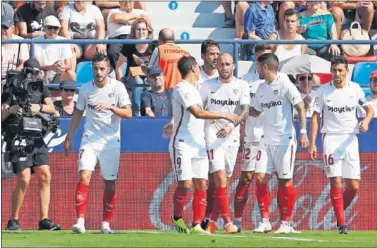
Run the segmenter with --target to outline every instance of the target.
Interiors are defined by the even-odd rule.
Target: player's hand
[[[173,128],[174,126],[172,122],[170,122],[166,124],[163,128],[163,132],[162,136],[166,139],[169,139],[171,136],[173,132]]]
[[[365,121],[361,121],[359,125],[359,128],[360,132],[367,132],[369,128],[369,124],[365,123]]]
[[[38,104],[30,104],[30,110],[33,116],[37,114],[41,111],[41,106]]]
[[[11,106],[8,108],[8,112],[15,115],[20,116],[23,114],[23,109],[21,108],[17,105],[12,105],[14,106]]]
[[[304,134],[300,134],[299,139],[299,144],[303,149],[308,147],[309,143],[308,137],[306,133],[302,133]]]
[[[66,138],[63,145],[65,157],[66,155],[67,157],[72,148],[72,138],[67,136],[66,137]]]
[[[112,108],[112,106],[105,104],[99,103],[101,104],[97,104],[95,107],[95,108],[97,111],[106,110],[111,110]]]
[[[226,126],[224,127],[217,132],[217,137],[220,138],[224,138],[226,137],[231,133],[232,129],[230,126]]]
[[[223,119],[225,119],[231,122],[236,125],[237,124],[240,122],[240,116],[236,115],[238,114],[229,113],[225,113],[224,112]]]
[[[316,160],[317,156],[317,149],[315,145],[311,145],[310,147],[309,145],[309,153],[310,157],[312,160]]]

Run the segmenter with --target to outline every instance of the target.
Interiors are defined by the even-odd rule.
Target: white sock
[[[83,217],[79,217],[77,220],[77,223],[81,225],[84,225],[85,223],[85,219]]]

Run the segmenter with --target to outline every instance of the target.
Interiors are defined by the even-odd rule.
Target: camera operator
[[[12,215],[7,224],[6,230],[20,230],[19,214],[24,198],[25,193],[30,183],[31,174],[35,173],[38,179],[40,188],[40,213],[39,230],[61,230],[60,226],[51,222],[48,218],[48,213],[50,198],[50,184],[51,178],[50,169],[48,163],[48,153],[46,145],[43,140],[43,132],[40,137],[34,139],[30,148],[24,158],[17,161],[12,160],[13,171],[17,176],[17,183],[12,196]],[[55,114],[55,108],[48,89],[42,84],[43,88],[43,92],[39,92],[28,89],[29,109],[26,109],[34,117],[42,113],[49,114]],[[18,117],[25,116],[25,107],[18,106],[17,99],[11,94],[6,92],[1,95],[2,100],[1,117],[2,122],[11,123],[18,120]],[[24,73],[29,75],[32,74],[31,79],[37,79],[40,75],[40,66],[38,61],[34,59],[30,59],[24,62]],[[7,148],[13,146],[12,141],[16,131],[14,127],[11,128],[7,127],[4,136],[7,143]]]

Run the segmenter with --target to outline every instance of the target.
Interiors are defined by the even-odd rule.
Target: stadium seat
[[[344,56],[348,63],[351,64],[355,64],[361,62],[373,62],[377,61],[377,56],[374,56],[371,52],[370,55],[358,57],[353,57],[345,55]]]
[[[355,64],[352,75],[351,80],[361,85],[362,86],[368,86],[370,81],[370,76],[372,72],[372,71],[377,70],[377,62],[360,62],[356,64]]]
[[[76,79],[78,87],[82,86],[81,85],[90,81],[93,80],[92,63],[91,61],[82,61],[84,62],[80,62],[77,64],[76,71],[77,79]]]

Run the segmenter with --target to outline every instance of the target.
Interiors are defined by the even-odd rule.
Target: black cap
[[[28,69],[33,71],[34,72],[40,72],[40,63],[35,59],[31,58],[27,60],[26,60],[23,65],[26,71]]]
[[[147,76],[155,75],[163,73],[163,72],[161,68],[157,66],[158,67],[152,67],[152,68],[148,70]]]
[[[74,80],[69,79],[65,80],[61,82],[59,87],[61,88],[59,89],[75,90],[77,89],[77,84],[75,80]]]

